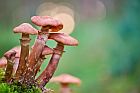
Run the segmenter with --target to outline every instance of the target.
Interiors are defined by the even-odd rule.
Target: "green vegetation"
[[[1,83],[0,86],[0,93],[42,93],[40,92],[42,91],[37,88],[33,86],[31,87],[26,87],[22,85],[14,84]]]
[[[3,77],[4,79],[4,74],[5,74],[4,70],[0,68],[0,82],[1,84]]]
[[[29,87],[23,85],[17,84],[19,83],[8,84],[2,81],[2,80],[4,76],[4,72],[1,68],[0,70],[0,93],[41,93],[41,90],[38,88],[33,86]]]

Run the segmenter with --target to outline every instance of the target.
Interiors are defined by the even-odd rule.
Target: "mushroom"
[[[57,20],[47,16],[33,16],[31,19],[34,24],[38,26],[41,26],[42,27],[38,34],[37,38],[35,42],[31,52],[29,56],[28,63],[27,69],[28,68],[25,75],[26,79],[25,77],[26,80],[25,81],[26,85],[28,82],[28,86],[31,82],[31,84],[33,83],[33,79],[30,78],[33,77],[34,79],[34,73],[33,69],[36,64],[38,64],[39,57],[40,57],[43,50],[45,44],[48,38],[49,34],[48,32],[51,31],[58,31],[62,29],[63,27],[62,23]]]
[[[81,80],[78,78],[68,74],[62,74],[62,75],[55,77],[54,77],[49,81],[52,82],[56,82],[60,83],[61,86],[60,93],[72,93],[72,91],[69,86],[69,84],[75,84],[80,85],[81,84]]]
[[[78,44],[78,41],[70,36],[66,34],[62,33],[51,33],[49,37],[49,39],[52,39],[56,41],[57,43],[57,45],[55,49],[54,47],[54,52],[50,60],[48,65],[38,78],[36,80],[38,83],[39,81],[38,85],[40,88],[44,87],[49,81],[53,75],[56,69],[62,54],[64,49],[64,45],[75,46],[79,45]]]
[[[28,23],[24,23],[18,26],[13,29],[14,33],[22,33],[22,38],[20,40],[21,46],[21,50],[19,63],[18,68],[16,74],[16,78],[15,76],[16,80],[20,80],[20,79],[22,76],[23,72],[26,68],[26,65],[29,53],[29,47],[30,39],[29,35],[31,34],[32,35],[38,34],[38,31],[34,28]]]
[[[37,63],[34,70],[35,75],[33,76],[35,77],[40,68],[42,63],[43,63],[44,59],[46,59],[46,57],[44,56],[48,55],[53,54],[53,49],[50,48],[46,45],[45,45],[42,53],[39,59],[38,65]]]
[[[7,60],[7,65],[5,73],[5,81],[10,82],[12,74],[14,62],[15,57],[16,53],[16,51],[12,50],[7,51],[4,55],[4,56]]]
[[[4,54],[4,57],[2,57],[1,62],[2,60],[5,64],[6,66],[7,64],[5,76],[6,80],[8,79],[9,82],[10,80],[12,76],[12,74],[13,76],[16,71],[18,65],[16,66],[14,65],[19,63],[20,50],[22,48],[19,46],[17,46],[13,48],[8,51]]]

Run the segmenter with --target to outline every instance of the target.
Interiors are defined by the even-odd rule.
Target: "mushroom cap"
[[[4,57],[3,56],[0,60],[0,68],[5,68],[7,64],[7,59]]]
[[[62,75],[54,77],[49,81],[54,82],[58,82],[64,84],[75,84],[80,85],[81,84],[81,80],[78,78],[68,74],[62,74]]]
[[[53,49],[52,49],[45,45],[43,50],[42,55],[48,55],[53,54]]]
[[[10,50],[8,51],[4,54],[4,57],[7,59],[12,59],[10,58],[15,57],[16,53],[16,51]]]
[[[63,24],[58,20],[48,16],[34,16],[32,17],[31,18],[32,22],[38,26],[44,26],[42,27],[49,26],[50,26],[51,31],[53,32],[57,32],[63,28]]]
[[[33,34],[38,34],[38,32],[35,28],[31,27],[33,26],[28,23],[22,23],[22,24],[18,26],[13,29],[14,33],[21,33],[30,34],[35,35]]]
[[[17,46],[13,48],[8,51],[3,55],[6,55],[12,53],[16,53],[15,56],[17,58],[21,57],[20,56],[21,47],[19,46]]]
[[[50,33],[49,38],[50,39],[52,39],[56,41],[57,42],[61,43],[65,45],[73,46],[77,46],[78,44],[78,40],[76,40],[76,39],[72,37],[67,34],[63,33]]]
[[[16,52],[16,53],[15,57],[18,58],[20,57],[21,47],[22,46],[17,46],[11,49],[11,50]]]

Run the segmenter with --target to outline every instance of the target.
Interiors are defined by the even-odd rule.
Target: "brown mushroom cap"
[[[4,57],[3,56],[0,60],[0,68],[5,68],[7,64],[7,59]]]
[[[31,18],[32,22],[38,26],[44,26],[42,27],[49,26],[50,26],[50,28],[52,32],[56,32],[62,29],[63,28],[63,24],[59,21],[58,20],[48,16],[34,16],[32,17]]]
[[[20,57],[21,47],[22,46],[17,46],[15,47],[10,50],[15,51],[16,51],[16,53],[15,57],[18,58]]]
[[[53,54],[53,49],[52,49],[45,45],[43,50],[42,55],[48,55]]]
[[[19,46],[17,46],[13,48],[8,51],[3,55],[6,55],[11,53],[15,53],[15,57],[17,58],[21,57],[20,56],[21,47]]]
[[[18,26],[13,29],[14,33],[21,33],[30,34],[35,35],[33,34],[38,34],[38,31],[34,28],[28,23],[22,23],[22,24]]]
[[[7,51],[4,55],[4,57],[7,59],[12,59],[10,58],[15,57],[16,53],[16,51],[12,50]]]
[[[58,82],[64,84],[75,84],[80,85],[81,84],[81,80],[79,78],[72,76],[68,74],[62,74],[62,75],[55,77],[54,77],[49,81],[52,82]]]
[[[56,41],[57,42],[61,43],[65,45],[73,46],[77,46],[78,45],[78,41],[74,38],[68,35],[69,34],[61,33],[50,33],[49,38],[50,39],[52,39]]]

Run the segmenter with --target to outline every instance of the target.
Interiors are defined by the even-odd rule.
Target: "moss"
[[[32,87],[28,87],[21,85],[15,84],[17,83],[13,84],[1,83],[0,86],[0,93],[41,93],[41,90],[33,86]]]
[[[4,70],[0,68],[0,84],[3,78],[4,78],[4,74],[5,74]]]
[[[24,85],[22,85],[18,83],[17,84],[16,82],[11,84],[5,83],[3,80],[4,76],[4,72],[5,73],[3,69],[0,69],[0,93],[42,93],[40,89],[34,86],[28,87]]]

